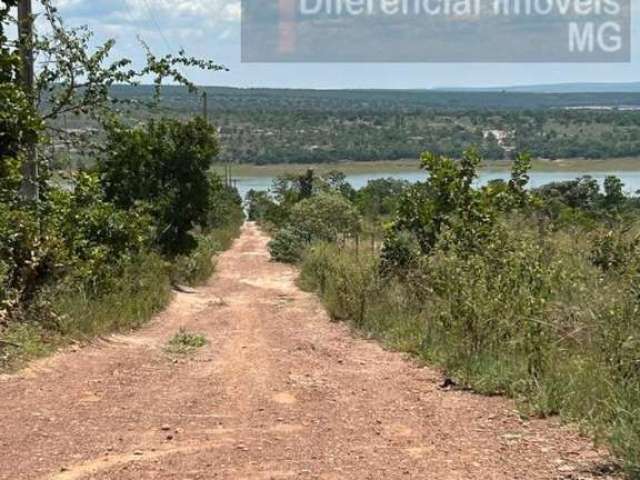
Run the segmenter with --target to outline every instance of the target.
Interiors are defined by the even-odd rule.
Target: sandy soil
[[[605,478],[601,471],[607,457],[593,448],[590,442],[555,421],[521,421],[511,401],[440,389],[441,376],[434,370],[419,367],[398,354],[387,352],[375,343],[354,338],[345,325],[331,323],[318,300],[295,286],[296,271],[290,267],[270,262],[266,249],[267,238],[252,224],[247,224],[232,248],[220,257],[216,277],[194,293],[179,293],[169,308],[145,328],[132,335],[111,337],[76,351],[63,352],[17,374],[0,376],[0,479],[182,479],[518,479],[556,479]],[[205,335],[209,344],[190,357],[172,359],[162,348],[182,326]]]

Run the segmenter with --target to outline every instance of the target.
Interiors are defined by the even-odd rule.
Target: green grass
[[[567,421],[576,422],[597,440],[606,443],[632,479],[640,479],[640,333],[640,319],[634,278],[616,273],[604,274],[589,262],[592,240],[586,232],[553,232],[541,243],[535,229],[516,223],[509,226],[504,242],[489,247],[480,255],[458,256],[451,252],[439,251],[414,268],[404,272],[405,278],[381,278],[378,257],[368,252],[327,244],[317,244],[308,251],[301,265],[300,286],[319,294],[334,320],[346,320],[370,337],[377,338],[389,348],[410,353],[430,364],[440,366],[448,376],[480,393],[509,395],[517,401],[524,415],[543,416],[560,414]]]
[[[216,229],[200,239],[199,246],[190,256],[178,259],[172,266],[157,254],[149,253],[134,259],[124,267],[120,276],[111,279],[101,287],[101,294],[97,295],[88,287],[75,284],[54,286],[42,292],[36,304],[27,314],[25,322],[10,322],[6,328],[0,330],[0,371],[8,371],[20,368],[31,360],[51,354],[59,348],[74,342],[85,342],[95,337],[113,332],[128,332],[143,325],[167,305],[172,296],[171,281],[181,281],[192,285],[204,282],[215,270],[214,255],[229,247],[239,232],[239,223],[226,228]],[[55,314],[42,315],[36,305],[44,305]]]
[[[21,361],[42,357],[54,352],[55,348],[63,343],[63,337],[54,333],[46,331],[41,327],[34,323],[11,323],[0,337],[0,371],[17,366]]]
[[[196,238],[198,244],[195,250],[188,255],[180,256],[174,260],[171,271],[171,279],[173,283],[195,286],[205,283],[211,276],[215,270],[216,262],[215,256],[219,253],[229,248],[234,240],[239,234],[241,222],[235,222],[227,226],[219,228],[205,234],[198,235]]]
[[[26,313],[27,322],[12,322],[0,335],[0,340],[11,343],[0,354],[0,369],[17,369],[29,361],[49,354],[61,347],[75,341],[83,342],[95,337],[117,331],[129,331],[142,325],[167,304],[171,297],[171,287],[169,279],[169,268],[166,262],[156,254],[146,254],[135,259],[123,269],[120,277],[111,279],[108,286],[103,287],[104,293],[97,295],[82,285],[54,286],[42,292],[37,303],[49,306],[52,314],[41,315],[35,307]]]
[[[171,272],[172,282],[179,284],[186,284],[192,286],[196,286],[204,283],[211,275],[215,269],[215,260],[214,255],[220,251],[221,247],[215,239],[208,235],[201,235],[196,238],[198,243],[196,249],[190,254],[177,257],[173,263]]]
[[[184,355],[192,353],[196,350],[206,345],[207,341],[205,336],[201,334],[190,332],[183,328],[181,328],[169,341],[165,347],[165,351],[170,354],[177,355]]]
[[[149,254],[134,262],[125,269],[121,277],[115,280],[106,292],[98,296],[90,294],[85,288],[67,290],[57,294],[53,301],[54,309],[59,316],[55,321],[54,329],[63,335],[81,339],[89,338],[115,331],[125,331],[139,327],[165,306],[171,298],[171,288],[169,280],[169,265],[157,255]]]

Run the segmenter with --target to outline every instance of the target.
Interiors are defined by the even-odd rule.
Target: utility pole
[[[35,100],[34,93],[34,63],[33,40],[33,21],[32,4],[31,0],[20,0],[18,4],[18,27],[20,54],[22,63],[21,68],[21,81],[25,94],[33,106]],[[39,197],[38,169],[36,145],[35,141],[31,140],[27,147],[27,157],[22,167],[23,179],[21,188],[21,192],[25,199],[29,200],[38,201]]]
[[[209,119],[208,112],[208,96],[206,91],[203,91],[202,95],[203,105],[203,116],[204,120],[208,123]]]

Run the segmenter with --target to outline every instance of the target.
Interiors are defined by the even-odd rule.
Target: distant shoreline
[[[391,173],[414,172],[419,171],[419,159],[407,159],[406,160],[353,162],[355,161],[315,164],[275,164],[265,165],[243,164],[231,164],[231,172],[233,177],[271,177],[289,173],[301,173],[310,168],[320,174],[335,170],[351,175],[374,173]],[[595,160],[587,159],[545,160],[534,160],[532,170],[542,172],[605,172],[640,171],[640,157],[632,158],[602,159]],[[485,162],[481,170],[489,172],[498,171],[506,171],[510,169],[511,162],[504,160]],[[224,174],[224,164],[214,164],[213,169],[220,174]]]

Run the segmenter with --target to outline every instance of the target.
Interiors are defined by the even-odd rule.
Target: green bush
[[[618,271],[628,269],[630,265],[634,264],[640,252],[640,236],[629,236],[629,229],[611,230],[599,231],[594,234],[594,239],[590,257],[591,262],[605,271],[613,270]]]
[[[187,123],[171,119],[152,120],[143,126],[128,128],[119,122],[109,126],[105,156],[99,162],[102,184],[108,200],[121,209],[130,209],[143,202],[155,221],[159,243],[164,253],[173,255],[189,253],[196,245],[192,233],[195,227],[205,227],[212,222],[210,217],[211,209],[210,198],[218,186],[213,184],[208,173],[212,159],[219,152],[215,128],[198,116]]]
[[[173,282],[178,284],[197,285],[207,280],[213,272],[215,267],[213,256],[222,249],[217,241],[208,235],[199,235],[195,237],[198,246],[188,255],[179,256],[174,259],[171,278]]]
[[[286,226],[276,231],[274,238],[269,244],[269,249],[273,260],[289,263],[296,263],[302,258],[305,248],[313,241],[320,241],[335,242],[341,239],[343,240],[359,232],[361,227],[359,214],[351,202],[340,194],[333,192],[320,192],[293,205],[288,216],[289,220]]]
[[[304,251],[307,246],[307,242],[305,236],[298,229],[290,227],[286,227],[277,231],[276,235],[268,244],[269,251],[273,260],[285,263],[296,263],[302,258]]]
[[[96,177],[80,173],[73,178],[73,191],[51,188],[44,190],[39,212],[27,207],[0,205],[0,262],[3,274],[0,289],[0,306],[10,316],[19,317],[21,312],[36,298],[42,289],[57,283],[76,284],[94,292],[110,288],[110,284],[118,275],[122,266],[127,264],[131,258],[149,250],[154,234],[150,218],[137,210],[121,210],[105,200]]]
[[[402,273],[408,271],[418,259],[420,255],[420,246],[414,234],[408,231],[391,231],[386,236],[381,255],[381,270],[386,276],[397,275],[402,275]]]
[[[211,276],[215,269],[215,261],[214,256],[224,250],[228,249],[231,245],[232,241],[238,236],[241,223],[239,219],[235,219],[225,227],[217,228],[195,236],[197,243],[197,247],[189,254],[176,257],[172,263],[172,270],[171,274],[172,282],[180,284],[185,284],[194,286],[202,284]]]
[[[308,241],[314,240],[335,241],[341,236],[347,236],[357,233],[360,229],[360,218],[356,209],[351,203],[341,195],[334,193],[320,193],[299,202],[292,207],[289,224],[302,233]]]

